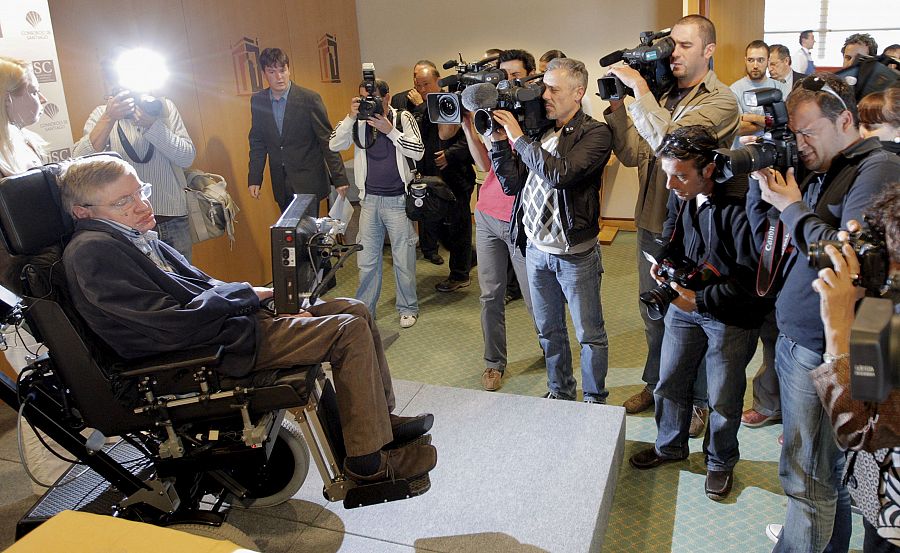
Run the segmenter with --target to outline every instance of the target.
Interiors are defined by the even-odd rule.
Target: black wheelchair
[[[291,498],[305,481],[311,456],[323,480],[325,498],[352,508],[422,495],[431,486],[427,474],[419,478],[359,485],[343,475],[344,446],[333,388],[320,366],[287,368],[276,371],[263,387],[219,376],[215,369],[223,357],[222,347],[209,347],[137,360],[122,359],[91,330],[71,305],[60,256],[74,223],[61,209],[57,183],[59,165],[49,165],[0,181],[0,234],[13,264],[21,267],[18,291],[0,287],[0,321],[7,325],[23,325],[49,349],[12,381],[0,374],[0,395],[40,436],[49,436],[66,451],[56,455],[77,463],[19,520],[16,539],[63,509],[85,510],[237,540],[225,522],[230,509],[274,506]],[[430,434],[417,439],[430,444]]]

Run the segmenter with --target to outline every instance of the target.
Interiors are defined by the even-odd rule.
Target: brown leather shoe
[[[743,412],[741,417],[741,421],[744,426],[751,428],[755,428],[763,426],[769,423],[781,422],[781,415],[767,416],[751,408]]]
[[[636,414],[645,411],[654,405],[654,397],[652,393],[645,388],[643,388],[640,392],[634,395],[623,403],[627,414]]]
[[[629,463],[635,468],[641,470],[651,469],[670,462],[680,461],[686,459],[687,455],[680,457],[664,457],[659,454],[653,446],[635,454],[629,459]]]
[[[703,436],[706,428],[709,412],[709,410],[705,408],[700,408],[693,405],[691,422],[689,428],[689,434],[690,438],[697,438]]]
[[[344,465],[344,472],[346,476],[355,482],[362,484],[391,480],[406,479],[412,479],[426,474],[436,466],[437,457],[435,447],[431,445],[424,445],[413,444],[387,451],[380,451],[381,461],[378,471],[371,475],[359,475],[352,472]]]
[[[705,490],[707,497],[715,501],[720,501],[725,499],[729,494],[732,488],[733,482],[733,471],[729,470],[708,470],[705,483]]]
[[[481,379],[483,389],[487,391],[497,391],[501,386],[501,382],[503,373],[496,369],[490,368],[486,368]]]

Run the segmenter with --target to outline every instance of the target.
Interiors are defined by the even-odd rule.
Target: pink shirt
[[[494,171],[492,166],[480,189],[478,200],[476,204],[476,209],[497,219],[507,222],[511,220],[513,204],[516,197],[506,195],[503,191],[499,180]]]

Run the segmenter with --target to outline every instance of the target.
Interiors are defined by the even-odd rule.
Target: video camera
[[[852,65],[846,68],[836,71],[835,74],[854,88],[854,95],[857,102],[867,95],[872,93],[881,91],[893,86],[900,77],[900,72],[893,68],[899,60],[886,55],[875,56],[859,55]]]
[[[505,70],[494,67],[494,63],[498,60],[499,56],[490,56],[473,63],[466,63],[460,54],[459,61],[449,60],[442,65],[443,69],[451,69],[455,67],[457,73],[443,78],[438,83],[441,88],[447,88],[449,92],[428,93],[426,99],[429,118],[432,123],[447,124],[461,124],[462,116],[461,93],[467,86],[475,84],[490,83],[495,85],[509,77]]]
[[[365,88],[367,95],[365,98],[361,98],[358,110],[357,120],[367,120],[371,118],[376,114],[383,115],[383,102],[376,85],[375,68],[373,63],[362,63],[363,83],[363,88]]]
[[[639,295],[640,301],[648,307],[648,316],[653,320],[658,320],[664,317],[671,302],[680,294],[669,285],[673,282],[690,290],[697,291],[710,284],[718,276],[718,272],[709,264],[698,265],[685,256],[674,253],[670,244],[661,239],[656,239],[657,245],[662,247],[662,259],[657,261],[649,254],[644,251],[644,256],[652,263],[657,264],[658,268],[657,274],[666,281],[655,288]]]
[[[623,61],[629,66],[638,71],[647,83],[657,101],[675,80],[670,67],[669,58],[674,51],[675,45],[674,41],[669,37],[671,29],[665,29],[659,32],[647,31],[640,33],[640,45],[632,49],[625,49],[612,52],[599,60],[600,65],[604,67]],[[604,100],[623,100],[626,95],[634,95],[633,90],[623,84],[621,80],[615,76],[598,78],[599,97]]]
[[[784,174],[789,167],[797,169],[799,164],[798,150],[795,136],[788,128],[788,115],[786,106],[782,99],[782,92],[775,88],[761,88],[743,92],[744,102],[749,106],[761,106],[765,114],[765,127],[766,135],[755,142],[734,150],[723,148],[715,150],[714,160],[716,165],[716,171],[713,177],[716,182],[723,183],[730,179],[736,174],[747,174],[763,168],[772,166]]]
[[[463,107],[474,113],[473,120],[476,131],[483,135],[496,131],[497,125],[493,117],[493,110],[507,110],[515,115],[525,133],[532,138],[541,134],[552,122],[547,119],[545,106],[542,98],[545,88],[542,80],[543,74],[538,74],[522,79],[500,81],[496,86],[489,83],[481,83],[467,88],[462,94]]]

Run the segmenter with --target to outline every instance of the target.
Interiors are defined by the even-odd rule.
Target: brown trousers
[[[337,402],[348,456],[357,456],[376,452],[393,439],[389,415],[396,405],[389,369],[376,323],[363,303],[354,299],[340,298],[323,302],[309,308],[312,317],[276,316],[262,310],[257,315],[262,338],[254,370],[258,371],[329,362],[332,368]]]

